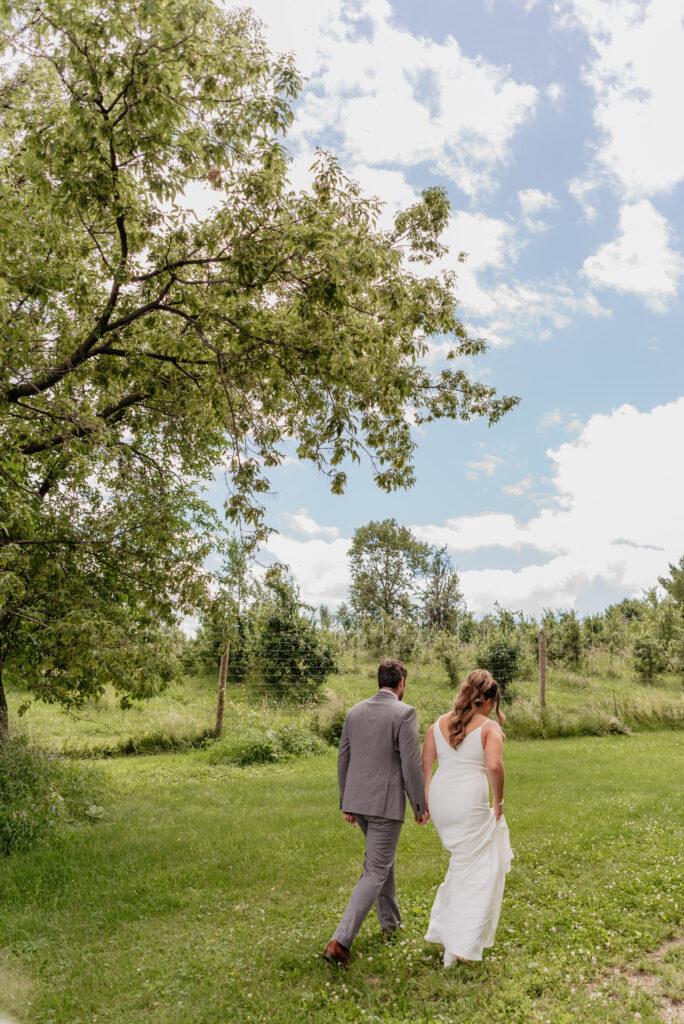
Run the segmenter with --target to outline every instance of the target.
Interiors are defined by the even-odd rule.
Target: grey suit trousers
[[[401,820],[355,814],[356,819],[366,838],[366,847],[363,873],[357,883],[333,938],[348,950],[374,902],[382,931],[395,931],[400,925],[400,914],[397,900],[395,876],[395,864],[397,848],[402,825]]]

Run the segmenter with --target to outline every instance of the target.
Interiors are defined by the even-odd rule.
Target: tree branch
[[[102,336],[125,327],[151,312],[170,308],[160,304],[174,283],[173,276],[156,298],[115,321],[108,323],[114,307],[109,305],[95,328],[73,354],[57,366],[50,369],[36,380],[15,386],[5,393],[5,398],[10,403],[16,403],[21,398],[41,393],[50,389],[94,354],[93,349]],[[116,297],[120,287],[116,281]]]
[[[98,429],[99,424],[93,424],[92,426],[75,428],[71,431],[56,436],[46,441],[37,441],[30,444],[21,449],[23,455],[32,455],[55,448],[69,440],[86,438]],[[97,420],[108,421],[108,425],[119,421],[126,409],[142,403],[149,395],[142,393],[134,392],[118,402],[105,408],[97,414]]]

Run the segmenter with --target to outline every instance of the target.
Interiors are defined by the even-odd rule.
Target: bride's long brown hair
[[[460,745],[465,737],[465,731],[469,723],[486,701],[495,700],[494,708],[499,724],[503,725],[505,718],[500,709],[500,694],[498,686],[491,673],[481,668],[470,672],[462,684],[454,701],[454,705],[447,718],[448,741],[455,750]]]

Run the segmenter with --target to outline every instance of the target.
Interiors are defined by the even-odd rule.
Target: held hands
[[[416,815],[415,818],[416,823],[420,825],[426,824],[430,818],[429,810],[427,810],[420,816]],[[349,813],[343,812],[343,816],[344,820],[352,825],[352,827],[357,827],[357,822],[354,816]]]

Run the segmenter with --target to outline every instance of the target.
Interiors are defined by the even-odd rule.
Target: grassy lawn
[[[406,928],[389,944],[369,917],[356,943],[350,971],[334,970],[320,958],[360,870],[361,836],[343,823],[337,807],[334,753],[283,765],[244,769],[208,765],[204,752],[115,760],[102,766],[111,781],[104,820],[76,831],[59,844],[42,847],[0,863],[0,1008],[25,1024],[271,1022],[387,1022],[604,1024],[660,1021],[653,997],[630,987],[627,971],[682,928],[684,815],[680,793],[684,767],[684,734],[667,730],[630,736],[507,743],[506,809],[516,859],[507,886],[496,946],[480,965],[461,965],[444,972],[438,948],[423,942],[431,901],[448,863],[433,828],[406,824],[399,849],[399,887]],[[662,984],[681,985],[681,971],[670,970]]]

